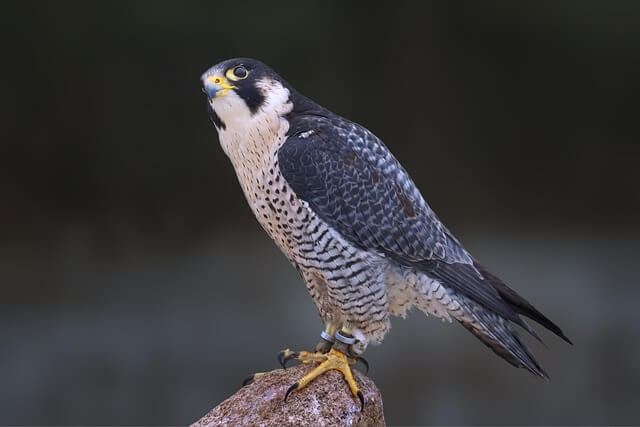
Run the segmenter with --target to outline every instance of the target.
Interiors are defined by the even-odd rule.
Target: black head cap
[[[265,98],[261,90],[257,85],[257,82],[265,78],[276,80],[288,87],[287,83],[269,67],[263,63],[257,60],[249,58],[233,58],[221,62],[208,69],[200,78],[204,87],[206,79],[211,76],[224,76],[235,87],[234,91],[244,100],[252,113],[256,112],[264,102]]]

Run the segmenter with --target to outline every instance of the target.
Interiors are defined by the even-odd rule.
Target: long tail
[[[537,333],[521,316],[525,316],[537,322],[559,336],[567,342],[572,344],[560,328],[497,277],[476,261],[473,266],[465,264],[430,263],[429,276],[437,279],[447,286],[452,295],[461,306],[463,312],[451,312],[458,321],[498,355],[513,365],[525,368],[535,375],[545,379],[550,378],[517,333],[512,322],[522,327],[533,336],[541,341]]]
[[[466,315],[457,319],[461,324],[498,355],[514,366],[524,368],[536,375],[548,381],[549,376],[539,364],[530,350],[522,340],[509,321],[494,312],[483,307],[465,296],[458,295],[458,300],[465,309]]]
[[[474,266],[485,278],[499,294],[511,307],[515,311],[535,321],[549,330],[561,338],[569,344],[573,344],[571,340],[566,336],[558,326],[545,316],[515,291],[507,286],[503,281],[492,273],[485,267],[477,262],[474,262]],[[534,336],[539,339],[538,335],[533,333]],[[530,329],[526,327],[524,329]]]

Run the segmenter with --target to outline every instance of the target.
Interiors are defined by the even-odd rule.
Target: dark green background
[[[436,212],[475,255],[561,325],[577,345],[571,348],[545,333],[550,349],[531,344],[553,379],[546,385],[500,361],[458,326],[443,325],[416,312],[406,321],[398,320],[382,346],[370,347],[371,375],[382,390],[388,424],[638,424],[640,417],[636,402],[640,383],[640,328],[638,276],[640,193],[639,141],[640,3],[630,1],[504,2],[166,2],[25,2],[2,6],[2,114],[0,164],[0,424],[185,424],[193,421],[235,390],[244,376],[252,371],[275,368],[275,353],[283,347],[307,348],[316,343],[321,324],[299,277],[254,221],[207,115],[198,76],[210,66],[228,57],[251,56],[266,62],[304,94],[332,110],[369,128],[385,141],[413,177]]]

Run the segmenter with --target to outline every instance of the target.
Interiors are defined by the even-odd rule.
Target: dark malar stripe
[[[220,118],[211,106],[212,105],[208,105],[208,111],[209,109],[211,119],[215,126],[218,130],[224,130],[226,129],[226,125]]]
[[[252,114],[255,114],[258,110],[264,103],[266,97],[253,85],[238,85],[238,88],[235,89],[236,92],[245,102]]]

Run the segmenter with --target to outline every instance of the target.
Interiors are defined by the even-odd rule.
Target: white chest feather
[[[279,148],[282,144],[289,126],[288,121],[282,117],[292,110],[292,104],[288,102],[289,91],[277,82],[265,81],[258,84],[264,86],[264,93],[268,94],[263,105],[256,112],[251,112],[244,102],[235,92],[231,92],[225,97],[218,99],[212,104],[213,108],[224,123],[224,127],[218,129],[220,142],[223,149],[232,162],[245,195],[253,208],[259,188],[269,181],[268,172],[272,167]]]
[[[288,90],[277,83],[274,88],[273,84],[267,91],[268,95],[263,105],[258,111],[251,113],[235,93],[231,93],[220,100],[216,100],[213,107],[225,126],[219,130],[219,139],[223,149],[232,162],[240,184],[251,209],[262,226],[292,261],[295,257],[295,249],[304,235],[298,227],[310,218],[310,213],[305,204],[297,198],[280,173],[277,160],[277,152],[284,142],[290,125],[284,117],[294,107],[288,102],[289,94]]]
[[[276,166],[277,151],[284,142],[285,135],[288,129],[288,124],[287,120],[266,116],[254,117],[250,126],[236,127],[230,127],[220,132],[220,143],[234,166],[238,179],[247,199],[255,212],[255,204],[266,187],[270,186],[269,181],[273,181],[273,172],[268,172]]]

